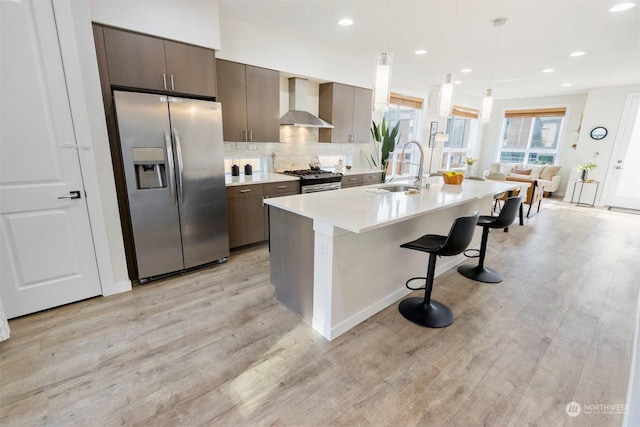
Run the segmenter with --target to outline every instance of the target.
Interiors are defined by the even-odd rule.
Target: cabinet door
[[[360,186],[363,184],[363,175],[359,174],[361,175],[346,175],[342,177],[341,184],[341,188],[347,188],[351,187]]]
[[[166,58],[166,65],[168,84],[168,89],[181,93],[194,94],[212,97],[216,95],[215,84],[215,55],[213,50],[166,40],[164,45]]]
[[[245,65],[229,61],[221,60],[216,60],[217,87],[217,100],[222,103],[223,131],[225,141],[245,141],[245,133],[247,129],[247,101]]]
[[[262,202],[262,196],[253,196],[231,199],[227,199],[227,204],[229,228],[229,246],[233,248],[265,240],[265,209]]]
[[[328,121],[335,127],[332,129],[319,129],[319,142],[351,142],[350,136],[353,132],[354,96],[354,87],[337,83],[321,84],[320,91],[320,118]]]
[[[247,97],[247,128],[250,132],[249,137],[249,141],[264,142],[279,142],[280,138],[279,111],[279,74],[277,71],[246,65]]]
[[[367,174],[363,175],[363,185],[367,185],[379,183],[381,182],[382,172],[374,172]]]
[[[158,90],[165,90],[164,84],[167,78],[166,73],[164,46],[164,40],[157,38],[120,30],[104,26],[104,38],[111,85]]]
[[[372,113],[372,90],[356,87],[354,88],[353,117],[353,142],[360,143],[368,143],[370,140],[370,133]]]

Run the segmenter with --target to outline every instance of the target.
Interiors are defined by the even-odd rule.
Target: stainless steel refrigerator
[[[151,278],[217,261],[225,261],[229,254],[224,167],[224,150],[222,128],[221,103],[134,92],[114,91],[115,105],[129,205],[138,274],[138,279],[143,282]]]

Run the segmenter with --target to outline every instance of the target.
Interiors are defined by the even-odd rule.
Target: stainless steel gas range
[[[284,171],[283,174],[299,177],[301,186],[301,193],[308,193],[340,189],[341,187],[342,174],[319,169],[305,169],[301,170],[292,170]]]

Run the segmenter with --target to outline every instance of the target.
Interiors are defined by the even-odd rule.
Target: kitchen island
[[[455,218],[471,214],[477,210],[482,214],[490,213],[494,194],[510,190],[518,186],[508,182],[466,181],[461,185],[433,184],[416,195],[403,192],[378,192],[384,185],[351,188],[341,190],[291,196],[265,200],[269,207],[271,280],[275,287],[276,298],[299,315],[327,339],[332,340],[376,313],[399,300],[410,292],[404,285],[407,278],[426,275],[427,255],[399,248],[401,244],[428,233],[447,234]],[[437,276],[465,260],[463,255],[445,258],[438,263]],[[478,246],[481,232],[477,231],[470,247]]]

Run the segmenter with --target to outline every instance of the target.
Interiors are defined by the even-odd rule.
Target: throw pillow
[[[520,169],[524,166],[522,164],[508,163],[500,163],[500,168],[499,172],[505,174],[505,175],[509,175],[510,171],[514,168]]]
[[[529,168],[533,169],[531,175],[532,179],[539,179],[541,174],[545,167],[544,165],[529,165]]]
[[[540,178],[543,179],[551,181],[552,177],[554,176],[558,174],[558,173],[561,168],[561,166],[546,166],[540,175]]]
[[[532,170],[530,169],[522,169],[512,168],[511,171],[511,175],[517,175],[524,176],[522,175],[530,176],[532,172]]]
[[[491,164],[489,173],[499,173],[500,171],[500,164],[499,162],[495,162]]]

